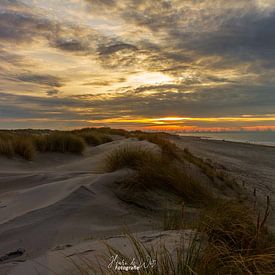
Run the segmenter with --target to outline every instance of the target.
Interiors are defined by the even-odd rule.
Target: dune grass
[[[187,275],[196,274],[194,270],[198,262],[201,248],[200,242],[198,242],[196,232],[193,233],[186,241],[183,236],[179,243],[178,242],[174,250],[174,257],[167,248],[164,242],[159,244],[155,247],[151,246],[147,246],[139,239],[130,233],[125,233],[125,235],[129,241],[136,261],[141,267],[139,271],[128,271],[127,274],[152,275]],[[112,247],[107,244],[107,247],[111,256],[118,255],[120,259],[125,260],[123,261],[131,264],[132,258],[122,253],[113,247]],[[112,269],[105,269],[100,266],[101,274],[106,274],[105,271],[109,274],[125,274],[125,271],[120,271]],[[188,242],[188,246],[186,248],[183,242]],[[105,257],[108,264],[109,257]]]
[[[201,158],[196,156],[189,151],[188,148],[184,148],[186,149],[180,151],[180,154],[183,160],[186,160],[201,169],[201,171],[214,183],[212,184],[216,184],[217,180],[218,180],[222,181],[224,185],[225,185],[235,192],[235,193],[239,195],[243,195],[237,182],[235,178],[231,177],[230,176],[229,174],[224,171],[218,170],[212,165],[208,162]]]
[[[68,153],[81,154],[85,148],[85,144],[84,140],[80,137],[69,133],[52,133],[52,134],[40,136],[35,137],[34,139],[37,150],[41,152],[53,152]]]
[[[35,147],[30,137],[24,136],[9,135],[2,134],[0,137],[0,155],[7,156],[5,157],[11,158],[17,155],[22,157],[23,159],[28,160],[33,160],[34,157],[36,152]]]
[[[0,155],[7,156],[5,157],[11,158],[15,155],[13,143],[12,141],[4,137],[5,136],[0,136]]]
[[[131,168],[137,171],[137,175],[121,183],[128,187],[157,188],[164,187],[174,191],[182,196],[184,201],[192,203],[205,202],[201,219],[195,223],[196,229],[202,238],[207,240],[200,252],[190,256],[196,259],[196,264],[191,267],[186,265],[186,261],[183,257],[167,260],[172,255],[166,255],[166,258],[161,260],[161,269],[141,272],[140,274],[257,274],[274,274],[275,266],[275,238],[268,230],[266,223],[269,213],[269,200],[267,203],[267,207],[262,217],[254,211],[247,205],[235,199],[222,199],[215,197],[204,187],[187,176],[180,161],[173,161],[151,152],[133,148],[124,148],[113,153],[112,157],[106,160],[110,162],[113,170],[125,167]],[[201,169],[213,181],[218,178],[227,184],[231,184],[231,180],[226,175],[222,175],[217,171],[208,163],[185,150],[183,153],[183,161],[187,160]],[[164,228],[167,230],[182,230],[184,222],[183,219],[183,211],[175,211],[167,213],[164,218]],[[165,256],[165,248],[159,253]],[[166,273],[163,273],[163,267]],[[182,252],[178,252],[180,256]],[[185,269],[181,269],[184,265]]]
[[[208,244],[204,250],[203,256],[199,268],[205,274],[212,274],[217,270],[222,274],[274,274],[275,266],[275,241],[274,237],[268,230],[266,223],[269,212],[269,201],[265,211],[261,219],[260,214],[256,215],[249,207],[237,201],[221,201],[217,200],[216,203],[206,210],[202,217],[201,230],[206,233],[208,240]]]
[[[75,134],[79,134],[96,133],[102,135],[108,136],[113,135],[128,137],[130,136],[130,132],[127,131],[123,129],[115,129],[107,127],[101,127],[99,128],[84,128],[71,131],[71,133]]]
[[[152,152],[148,150],[142,149],[141,147],[123,146],[113,151],[109,154],[107,156],[105,161],[106,163],[106,169],[111,172],[117,170],[124,168],[141,169],[144,165],[145,163],[149,165],[152,161],[156,161],[157,157],[157,155]]]
[[[18,137],[13,141],[14,143],[14,153],[20,156],[24,159],[29,161],[34,159],[36,153],[36,149],[34,143],[33,143],[31,138],[27,137]]]
[[[112,131],[112,129],[102,128],[101,130],[88,128],[74,131],[61,131],[39,130],[26,129],[20,130],[5,130],[0,131],[0,155],[10,158],[17,156],[20,156],[27,160],[32,160],[35,156],[36,152],[55,152],[66,153],[81,154],[87,145],[95,146],[113,141],[109,133],[125,133],[121,130],[117,131]]]
[[[89,132],[79,133],[78,135],[83,138],[87,145],[93,146],[97,146],[105,143],[112,142],[113,140],[110,136],[94,131]]]
[[[130,242],[131,249],[137,262],[148,262],[148,259],[156,259],[156,265],[150,267],[146,269],[143,268],[137,273],[143,275],[167,274],[178,275],[190,275],[201,274],[205,275],[224,274],[252,275],[274,274],[275,266],[275,241],[274,237],[268,230],[266,223],[267,217],[269,214],[269,206],[268,204],[262,218],[245,205],[235,200],[225,200],[217,199],[213,204],[206,207],[202,212],[201,217],[188,239],[182,238],[182,242],[178,242],[175,246],[173,253],[166,248],[164,243],[155,247],[146,245],[142,240],[135,237],[132,233],[127,233],[126,236]],[[184,223],[182,214],[177,213],[177,219],[168,219],[165,230],[182,230],[183,227],[177,225]],[[117,255],[126,262],[131,263],[131,257],[122,253],[115,248],[107,245],[110,255]],[[123,274],[123,271],[112,270],[108,269],[109,274]],[[107,270],[101,265],[99,269],[104,274]],[[134,272],[128,271],[128,274],[137,274]],[[109,261],[109,257],[105,259]]]
[[[163,154],[166,157],[177,159],[179,158],[177,146],[169,140],[166,136],[166,135],[159,133],[150,133],[138,132],[133,135],[136,137],[140,140],[146,140],[157,145],[161,148]]]
[[[120,184],[129,188],[140,188],[144,189],[157,188],[167,189],[171,192],[174,192],[180,195],[188,202],[206,203],[212,199],[212,194],[209,189],[204,186],[199,182],[192,179],[191,177],[187,176],[184,166],[179,163],[174,163],[169,159],[164,158],[156,152],[146,150],[136,147],[122,147],[109,154],[106,159],[106,167],[108,171],[114,171],[123,168],[131,168],[137,171],[136,175],[131,177]]]

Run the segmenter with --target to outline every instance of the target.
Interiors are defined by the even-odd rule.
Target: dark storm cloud
[[[25,74],[15,77],[19,80],[23,82],[27,82],[32,83],[49,86],[52,87],[62,87],[63,85],[62,80],[59,78],[55,76],[49,75],[28,74]]]

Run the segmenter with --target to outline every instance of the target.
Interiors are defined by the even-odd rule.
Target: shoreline
[[[254,141],[240,140],[234,139],[230,139],[214,137],[206,136],[205,135],[199,136],[195,135],[191,135],[175,134],[181,138],[182,137],[194,138],[198,138],[202,140],[217,141],[221,141],[225,142],[236,143],[252,145],[270,147],[275,147],[275,142]]]

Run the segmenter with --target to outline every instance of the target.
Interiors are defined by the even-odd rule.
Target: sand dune
[[[111,173],[104,172],[104,159],[108,153],[120,146],[139,146],[150,149],[156,149],[156,146],[147,142],[140,142],[130,139],[122,141],[121,140],[88,149],[83,156],[66,156],[59,154],[40,154],[35,161],[29,163],[25,161],[1,159],[0,183],[0,256],[22,248],[25,252],[19,260],[27,260],[42,254],[62,243],[77,243],[87,238],[101,238],[120,233],[126,226],[136,231],[149,229],[151,225],[150,218],[118,199],[115,191],[117,187],[115,182],[132,172],[126,169]],[[0,266],[0,273],[12,269],[15,261],[7,259]]]
[[[39,274],[52,274],[49,269],[53,270],[59,274],[78,274],[71,260],[81,264],[83,257],[87,257],[91,260],[106,252],[106,246],[102,243],[107,241],[128,255],[133,253],[127,239],[121,235],[126,229],[138,233],[138,237],[147,245],[154,245],[161,240],[165,242],[170,252],[174,251],[175,245],[180,243],[184,234],[187,241],[184,245],[188,245],[192,231],[170,232],[165,232],[159,229],[163,218],[161,210],[179,202],[177,195],[158,190],[136,193],[120,189],[117,182],[135,172],[127,168],[107,174],[104,168],[104,160],[107,154],[121,146],[130,146],[146,148],[150,150],[160,151],[159,146],[145,141],[138,141],[134,139],[124,139],[94,147],[90,147],[85,151],[83,156],[67,155],[52,153],[39,154],[34,161],[29,162],[18,159],[12,160],[0,158],[0,274],[24,275]],[[222,165],[239,179],[243,180],[251,172],[257,175],[257,179],[261,179],[260,175],[251,163],[244,163],[243,154],[233,154],[228,148],[232,150],[246,150],[245,154],[253,153],[254,147],[244,149],[241,145],[221,142],[213,145],[213,141],[202,141],[190,138],[183,138],[175,141],[182,148],[188,147],[197,154],[205,158],[210,158]],[[269,160],[275,149],[266,149],[257,155],[267,162],[261,162],[261,169],[268,172],[273,164]],[[261,190],[271,189],[272,203],[275,199],[271,179],[263,178],[263,182],[252,181],[251,190],[256,186]],[[189,175],[205,184],[209,184],[209,180],[196,166],[189,164]],[[195,209],[186,207],[186,214],[193,218],[197,213]]]

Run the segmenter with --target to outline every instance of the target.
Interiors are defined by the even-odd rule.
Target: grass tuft
[[[155,134],[147,133],[138,133],[134,135],[140,140],[146,140],[159,146],[162,150],[163,155],[166,157],[177,159],[179,158],[178,154],[178,150],[177,146],[168,139],[165,136],[165,135],[159,133]]]
[[[156,155],[148,150],[141,149],[140,147],[136,147],[124,146],[126,147],[121,147],[115,150],[108,155],[106,159],[106,169],[111,172],[117,170],[124,168],[141,169],[144,165],[146,163],[149,165],[152,160],[156,159]]]
[[[159,188],[166,189],[171,192],[174,192],[182,196],[187,202],[208,203],[212,198],[212,194],[207,188],[197,181],[188,176],[184,167],[184,166],[179,163],[174,163],[162,157],[154,152],[134,147],[123,147],[116,150],[109,155],[106,160],[106,166],[108,171],[114,171],[125,167],[133,169],[137,171],[136,175],[124,181],[122,184],[127,187],[132,188],[143,188],[141,189]]]
[[[88,132],[80,133],[79,136],[83,138],[86,143],[87,144],[91,146],[97,146],[105,143],[112,142],[113,140],[110,136],[99,133],[94,131],[95,132]]]
[[[235,201],[217,201],[212,207],[207,209],[202,220],[203,232],[205,232],[208,238],[208,244],[204,251],[200,266],[200,270],[207,274],[212,274],[218,270],[220,274],[272,274],[275,269],[275,246],[274,237],[269,233],[265,224],[268,213],[268,208],[262,220],[254,214],[251,209],[239,202]]]
[[[41,152],[57,152],[64,153],[69,152],[67,153],[81,154],[85,148],[85,144],[84,140],[80,137],[72,134],[66,133],[55,133],[51,134],[42,136],[39,136],[35,138],[35,142],[37,150]]]
[[[33,160],[36,153],[36,149],[31,139],[26,137],[18,137],[18,138],[14,140],[14,148],[15,154],[19,155],[20,156],[26,160]]]
[[[4,136],[0,136],[0,155],[7,156],[5,157],[11,158],[13,157],[15,153],[14,151],[13,142],[5,137]]]

